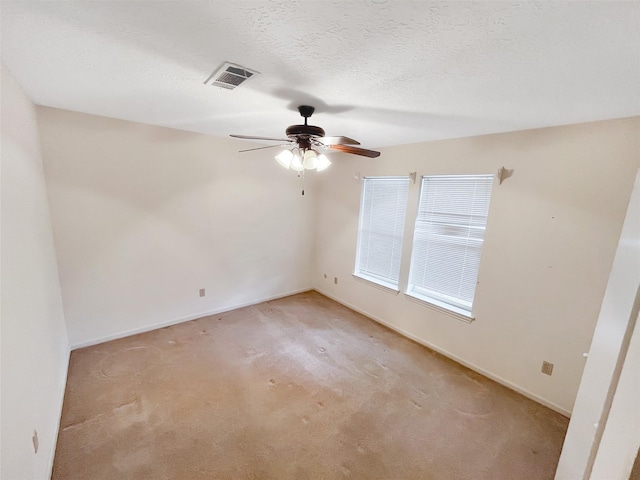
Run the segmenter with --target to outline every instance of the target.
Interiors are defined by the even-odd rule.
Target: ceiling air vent
[[[238,65],[226,62],[222,66],[222,67],[212,73],[204,83],[231,90],[233,90],[253,76],[259,73]]]

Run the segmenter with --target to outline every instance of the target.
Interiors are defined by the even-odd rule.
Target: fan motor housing
[[[325,135],[325,131],[321,127],[310,125],[291,125],[286,130],[286,135],[289,137],[297,137],[303,135],[311,137],[322,137]]]

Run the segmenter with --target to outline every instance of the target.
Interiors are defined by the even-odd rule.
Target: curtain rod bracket
[[[513,172],[513,169],[507,169],[503,166],[497,170],[496,175],[496,180],[498,180],[500,186],[503,182],[503,181],[512,176]]]

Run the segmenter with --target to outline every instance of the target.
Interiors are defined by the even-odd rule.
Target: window
[[[398,285],[409,183],[409,177],[364,177],[363,182],[356,257],[355,275],[369,281],[397,290]]]
[[[424,176],[422,181],[418,213],[415,224],[411,264],[407,294],[467,316],[471,315],[493,181],[493,175],[474,175],[472,176]]]

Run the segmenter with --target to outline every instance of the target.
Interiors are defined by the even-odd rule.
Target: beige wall
[[[1,435],[0,479],[46,479],[50,476],[66,379],[69,351],[61,298],[48,203],[37,129],[35,107],[6,70],[2,67],[1,112],[1,285]],[[37,429],[40,449],[35,453],[31,437]]]
[[[425,344],[566,414],[571,412],[585,362],[582,353],[588,351],[640,158],[640,117],[386,148],[377,160],[345,155],[326,172],[318,186],[316,212],[317,251],[314,284],[318,290]],[[420,175],[494,173],[501,165],[514,172],[502,185],[494,184],[474,309],[476,321],[469,325],[427,306],[407,300],[402,293],[396,296],[352,278],[361,184],[353,176],[404,175],[415,170]],[[401,290],[406,287],[413,221],[416,213],[419,182],[411,186],[401,273]],[[551,378],[539,372],[543,359],[556,364]]]
[[[238,149],[252,147],[250,143],[48,108],[39,108],[38,115],[64,303],[71,346],[75,347],[99,342],[310,288],[312,242],[311,187],[303,197],[295,174],[278,167],[270,150],[238,154]],[[206,288],[206,297],[198,296],[199,288]]]

